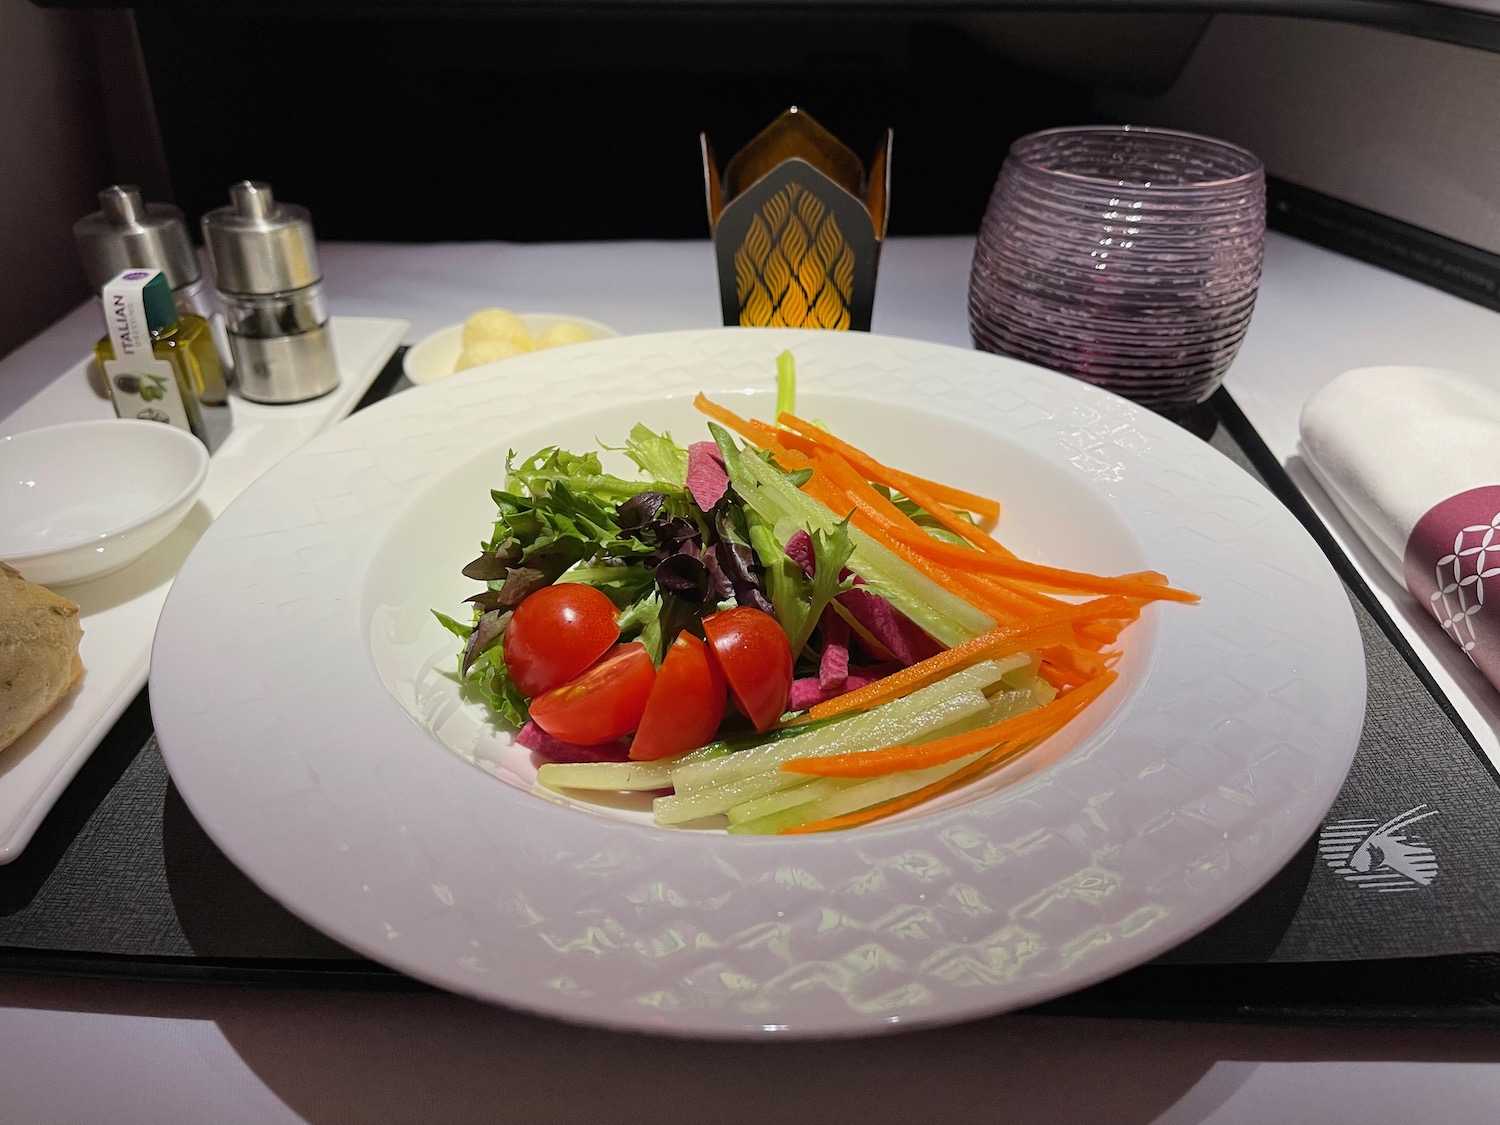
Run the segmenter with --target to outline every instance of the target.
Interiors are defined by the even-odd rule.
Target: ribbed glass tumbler
[[[1068,373],[1164,413],[1183,410],[1206,399],[1220,385],[1250,322],[1262,266],[1265,224],[1264,170],[1256,155],[1223,141],[1181,132],[1136,127],[1096,126],[1047,130],[1017,140],[1009,151],[983,219],[972,267],[969,292],[970,328],[976,346]]]

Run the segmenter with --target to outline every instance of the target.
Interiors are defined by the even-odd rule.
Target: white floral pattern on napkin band
[[[1467,490],[1436,504],[1415,524],[1404,553],[1405,582],[1409,590],[1432,614],[1443,629],[1491,682],[1500,688],[1500,611],[1493,606],[1486,612],[1486,585],[1500,578],[1500,484]]]

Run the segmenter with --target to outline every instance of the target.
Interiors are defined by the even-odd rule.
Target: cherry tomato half
[[[613,741],[636,729],[640,723],[656,678],[656,672],[647,650],[637,642],[617,646],[577,677],[533,699],[530,704],[530,716],[545,732],[562,741],[582,745],[595,745]]]
[[[608,650],[620,636],[615,606],[605,594],[590,586],[574,583],[559,583],[536,590],[521,602],[507,625],[503,642],[504,662],[512,680],[526,698],[536,697],[576,677]]]
[[[635,760],[650,760],[679,754],[706,744],[711,740],[723,718],[726,700],[725,677],[700,639],[684,631],[670,646],[659,670],[643,716],[630,748],[630,757]]]
[[[727,680],[729,691],[737,707],[761,733],[773,726],[788,705],[793,675],[793,657],[786,634],[772,616],[751,607],[735,607],[720,611],[704,619],[703,628],[714,655]]]

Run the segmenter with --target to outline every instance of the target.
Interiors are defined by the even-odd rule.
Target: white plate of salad
[[[726,329],[598,342],[478,369],[372,407],[279,465],[219,519],[184,566],[163,613],[152,662],[153,712],[170,771],[197,818],[236,864],[295,913],[357,951],[444,988],[581,1022],[689,1036],[848,1035],[957,1020],[1037,1002],[1146,961],[1229,912],[1286,863],[1333,801],[1356,747],[1365,698],[1362,647],[1344,591],[1309,537],[1261,486],[1203,443],[1158,417],[1084,384],[989,354],[862,334]]]

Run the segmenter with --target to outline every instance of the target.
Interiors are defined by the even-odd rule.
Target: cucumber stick
[[[651,761],[602,762],[598,763],[548,763],[539,767],[537,780],[543,787],[556,791],[575,789],[606,791],[643,791],[671,788],[671,772],[682,765],[709,760],[787,738],[801,735],[845,721],[844,715],[767,732],[763,735],[737,735],[715,741],[677,756]]]
[[[886,598],[940,643],[951,647],[995,628],[995,620],[938,584],[857,528],[847,529],[854,549],[847,566],[867,582],[872,592]],[[810,530],[831,532],[839,520],[826,506],[795,487],[776,469],[752,454],[738,453],[732,459],[726,455],[726,466],[744,503],[774,527],[781,519],[790,519]],[[719,442],[722,451],[726,441]]]
[[[691,788],[678,788],[674,795],[659,797],[653,802],[653,811],[658,824],[675,824],[723,813],[738,804],[806,782],[806,776],[779,769],[781,763],[793,758],[874,748],[918,740],[986,709],[989,704],[978,690],[968,690],[921,710],[894,719],[888,718],[873,742],[867,739],[850,740],[847,735],[836,743],[831,743],[832,732],[812,745],[796,746],[796,739],[736,755],[735,760],[757,755],[760,763],[749,771],[728,771],[713,784]],[[712,766],[719,763],[702,763],[683,770]],[[853,725],[852,721],[836,729],[841,732]],[[844,749],[830,749],[831,744]]]
[[[799,785],[773,792],[731,807],[726,811],[731,824],[745,823],[813,800],[831,796],[844,790],[864,783],[866,779],[854,778],[818,778]],[[930,739],[947,737],[964,733],[1005,720],[1030,710],[1036,705],[1030,691],[1007,691],[992,697],[984,708],[932,732]]]
[[[843,789],[835,793],[758,818],[730,824],[730,834],[774,834],[789,828],[858,811],[910,793],[946,778],[978,759],[988,751],[979,751],[953,761],[929,768],[877,777]]]
[[[731,824],[752,820],[789,808],[822,798],[861,783],[862,779],[828,778],[817,778],[791,788],[771,793],[729,808],[727,815]]]
[[[671,788],[671,769],[681,763],[673,758],[670,765],[659,762],[546,763],[538,768],[537,782],[545,788],[555,791],[573,790],[646,791]]]
[[[686,764],[672,773],[672,785],[680,792],[720,784],[779,766],[781,762],[804,756],[836,754],[894,745],[905,739],[931,731],[979,708],[948,715],[941,724],[924,721],[925,713],[944,701],[962,694],[978,692],[996,683],[1006,670],[1002,663],[985,660],[891,702],[852,717],[828,729],[791,737],[776,743],[744,751],[715,761]]]
[[[551,790],[576,789],[622,791],[643,791],[671,788],[671,771],[685,764],[710,760],[730,754],[736,749],[734,745],[720,740],[678,756],[652,761],[601,762],[595,763],[548,763],[538,767],[537,782]]]

